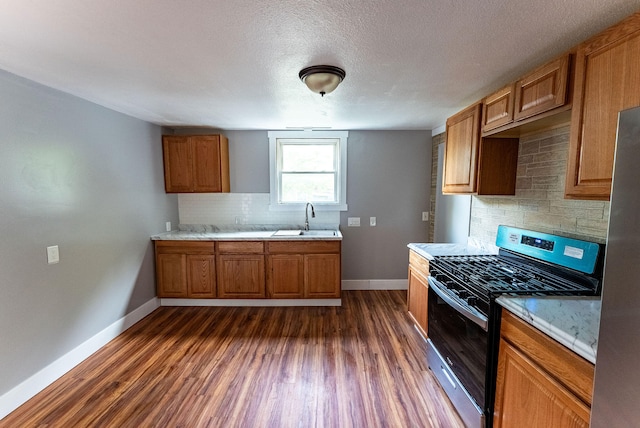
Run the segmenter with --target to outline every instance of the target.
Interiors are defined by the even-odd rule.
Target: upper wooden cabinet
[[[570,107],[571,55],[567,54],[532,71],[514,83],[510,84],[483,99],[482,134],[486,135],[521,126],[545,116],[553,115],[560,110],[564,111]]]
[[[443,193],[472,193],[476,192],[477,158],[480,136],[480,120],[481,104],[475,104],[447,119],[446,126],[446,142],[444,158],[443,183]]]
[[[567,102],[570,58],[568,54],[538,68],[516,82],[515,87],[514,120],[519,121],[565,105]]]
[[[618,111],[640,105],[640,11],[600,34],[580,45],[577,50],[573,108],[571,122],[570,142],[565,192],[566,198],[608,200],[610,196],[617,126]]]
[[[196,136],[163,136],[163,147],[165,182],[165,189],[167,193],[218,192],[230,192],[229,171],[228,140],[223,135],[198,135]]]
[[[483,133],[507,124],[513,122],[514,116],[514,85],[511,84],[486,97],[483,103],[483,112],[482,127]]]
[[[442,192],[446,194],[508,195],[515,195],[515,187],[518,151],[518,139],[512,138],[480,138],[480,116],[482,104],[478,103],[449,118],[447,122],[447,138],[445,148]]]

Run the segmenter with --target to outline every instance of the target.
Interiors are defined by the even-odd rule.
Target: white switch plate
[[[167,221],[165,225],[166,227],[166,231],[169,232],[172,230],[172,226],[170,221]]]
[[[370,226],[376,226],[376,217],[370,217]]]
[[[55,264],[59,262],[59,249],[57,245],[55,246],[51,246],[47,247],[47,258],[48,264]]]
[[[348,227],[360,227],[360,217],[348,217]]]
[[[422,221],[429,221],[429,212],[422,212]]]

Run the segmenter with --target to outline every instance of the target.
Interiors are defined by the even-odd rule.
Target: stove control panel
[[[549,251],[553,251],[554,247],[554,241],[539,238],[525,235],[522,235],[521,242],[522,244]]]
[[[589,274],[593,274],[597,265],[599,258],[603,253],[604,247],[600,244],[557,235],[500,225],[496,238],[496,247],[531,257],[537,260],[555,264]]]

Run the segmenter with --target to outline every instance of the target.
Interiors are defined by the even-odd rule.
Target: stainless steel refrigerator
[[[619,118],[607,243],[602,294],[602,306],[595,374],[591,421],[591,427],[640,427],[640,107],[620,112]]]

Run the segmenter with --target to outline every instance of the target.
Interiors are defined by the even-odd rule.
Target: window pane
[[[334,145],[322,144],[282,144],[282,171],[319,171],[334,172]]]
[[[305,202],[309,201],[326,202],[336,202],[334,190],[334,174],[330,173],[326,174],[308,174],[282,173],[282,187],[281,202]]]

